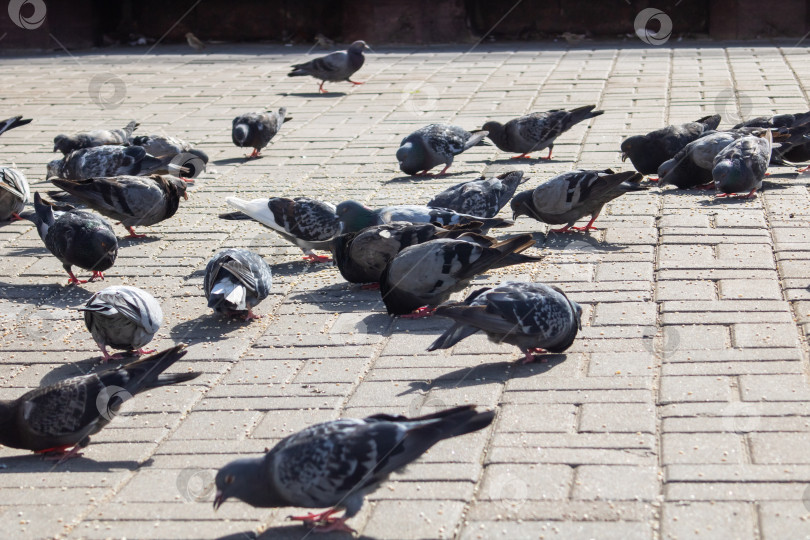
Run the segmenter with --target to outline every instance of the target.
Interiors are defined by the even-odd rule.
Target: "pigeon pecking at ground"
[[[515,345],[525,352],[524,364],[533,361],[533,353],[560,353],[570,347],[581,327],[582,307],[567,297],[560,288],[539,283],[515,282],[506,282],[496,287],[484,287],[473,292],[462,302],[447,302],[437,307],[434,314],[452,319],[455,323],[428,347],[429,351],[450,348],[467,337],[481,331],[487,334],[490,341]]]
[[[118,250],[118,241],[109,222],[103,218],[92,213],[73,209],[56,212],[54,205],[44,202],[38,193],[35,193],[34,200],[35,213],[23,217],[35,223],[40,237],[48,250],[62,262],[63,267],[70,277],[69,284],[86,283],[76,278],[72,271],[74,265],[93,272],[90,282],[96,279],[104,279],[103,272],[112,267],[116,259]]]
[[[195,148],[189,143],[176,137],[152,134],[152,135],[137,136],[132,138],[132,145],[143,147],[148,154],[162,161],[168,160],[180,167],[183,177],[195,178],[205,170],[210,157],[204,152]],[[177,171],[166,171],[171,173]]]
[[[16,116],[0,121],[0,135],[7,131],[30,123],[33,119],[23,119],[22,116]]]
[[[772,134],[768,129],[763,137],[751,136],[746,136],[732,142],[719,153],[715,158],[712,174],[717,190],[721,192],[717,197],[725,197],[739,193],[747,193],[741,198],[756,198],[755,192],[760,189],[770,161],[772,144]]]
[[[596,105],[589,105],[567,111],[559,109],[525,115],[511,120],[504,124],[494,121],[486,122],[482,129],[488,132],[488,137],[501,151],[521,153],[515,158],[529,158],[529,153],[548,148],[549,152],[545,159],[551,159],[553,147],[556,138],[579,122],[601,115],[604,111],[595,109]]]
[[[323,87],[325,81],[345,81],[357,86],[364,83],[350,80],[351,76],[363,66],[365,60],[363,52],[370,49],[364,41],[360,40],[352,43],[346,51],[337,51],[304,63],[293,65],[288,77],[305,76],[311,76],[320,80],[319,92],[328,93]]]
[[[575,170],[556,176],[532,190],[524,191],[514,196],[511,202],[513,213],[513,219],[525,215],[548,224],[565,224],[562,229],[551,229],[551,232],[568,232],[572,229],[582,231],[597,230],[593,223],[606,203],[630,191],[642,191],[648,188],[637,183],[642,179],[642,174],[631,171],[616,173],[609,169],[604,170]],[[585,227],[573,227],[574,222],[589,214],[591,219]]]
[[[25,206],[30,200],[30,192],[28,183],[24,175],[18,170],[8,167],[0,167],[0,221],[12,220],[13,221],[22,219],[19,214],[24,210]]]
[[[105,361],[122,358],[124,354],[118,353],[111,356],[107,351],[107,347],[139,354],[148,354],[156,351],[143,349],[153,338],[162,324],[163,314],[160,305],[152,295],[141,289],[129,286],[110,286],[94,294],[80,310],[84,312],[85,324],[102,353]]]
[[[255,158],[260,156],[260,152],[280,130],[283,123],[293,118],[286,116],[286,108],[282,107],[276,112],[265,112],[245,113],[233,119],[232,126],[232,141],[238,147],[252,147],[253,151],[247,158]]]
[[[49,161],[47,168],[47,178],[60,178],[78,180],[125,175],[148,175],[160,170],[164,170],[169,167],[171,159],[167,158],[161,159],[148,155],[145,149],[139,146],[104,145],[76,150],[60,159]]]
[[[70,180],[55,178],[49,179],[54,185],[76,197],[98,212],[121,222],[128,230],[130,238],[143,238],[146,234],[136,234],[133,226],[150,226],[170,218],[177,212],[181,198],[188,200],[185,180],[169,175],[154,175],[152,176],[121,176],[98,178],[83,180]]]
[[[228,498],[236,498],[252,506],[262,508],[276,507],[331,508],[324,512],[292,517],[319,532],[336,531],[355,532],[345,521],[359,513],[366,495],[378,489],[391,473],[398,471],[417,459],[439,441],[484,429],[493,421],[495,411],[477,412],[474,405],[466,405],[415,418],[378,414],[362,419],[339,419],[311,426],[282,440],[262,457],[235,460],[220,469],[215,477],[216,493],[213,505],[216,511]],[[333,517],[339,510],[346,510],[342,517]]]
[[[488,218],[494,218],[498,213],[509,201],[514,194],[518,186],[526,182],[529,178],[524,176],[523,171],[510,171],[490,178],[486,178],[460,183],[445,190],[434,197],[426,205],[430,207],[448,209],[459,213]]]
[[[67,379],[51,385],[34,389],[12,401],[0,400],[0,444],[8,447],[29,450],[63,461],[81,455],[78,451],[88,445],[91,437],[111,422],[118,413],[122,404],[142,391],[189,381],[199,376],[201,372],[187,372],[175,374],[162,373],[186,354],[186,344],[181,344],[172,348],[123,366],[114,367],[103,371]]]
[[[341,233],[341,224],[336,213],[334,205],[306,197],[297,197],[293,199],[278,197],[266,199],[243,200],[236,197],[227,197],[225,202],[247,216],[273,230],[289,241],[302,249],[305,254],[305,259],[311,262],[327,262],[331,260],[327,257],[316,255],[312,250],[329,250],[331,240]],[[234,214],[223,214],[219,217],[226,219],[242,219]]]
[[[386,267],[380,278],[380,293],[389,314],[416,317],[431,315],[434,307],[449,299],[450,295],[465,288],[475,276],[492,269],[530,262],[539,262],[541,258],[520,253],[536,244],[531,235],[525,234],[488,246],[464,239],[437,239],[406,248],[396,255]]]
[[[247,320],[262,317],[252,313],[252,309],[269,295],[272,284],[271,270],[262,257],[246,249],[226,249],[215,254],[205,267],[204,292],[209,307],[228,316],[241,317]]]
[[[54,152],[60,152],[65,156],[76,150],[87,148],[109,145],[132,145],[133,133],[140,124],[133,120],[122,129],[107,130],[103,129],[84,132],[79,132],[69,135],[61,134],[54,137]]]
[[[755,127],[776,129],[785,128],[790,129],[810,125],[810,111],[802,113],[790,114],[782,114],[756,117],[740,123],[734,126],[735,129]],[[803,141],[799,144],[793,144],[786,147],[777,149],[773,148],[771,159],[771,164],[776,165],[790,165],[807,161],[810,161],[810,141]],[[801,170],[802,173],[810,167],[806,167]]]
[[[396,153],[396,158],[399,163],[400,170],[407,175],[429,175],[428,171],[437,165],[444,164],[444,168],[438,175],[443,175],[452,164],[455,156],[474,146],[487,144],[484,139],[489,132],[481,130],[470,132],[458,126],[447,124],[430,124],[414,132],[402,139],[400,146]]]

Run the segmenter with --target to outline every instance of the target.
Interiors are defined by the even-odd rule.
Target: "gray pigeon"
[[[93,147],[108,145],[128,145],[132,144],[132,135],[139,125],[136,121],[132,120],[124,129],[106,130],[94,130],[86,132],[79,132],[69,135],[63,134],[57,135],[54,139],[54,152],[60,151],[65,156],[76,150]]]
[[[482,129],[488,131],[488,136],[500,150],[508,152],[520,152],[515,158],[529,158],[529,153],[548,148],[549,152],[545,159],[551,159],[554,142],[558,136],[567,131],[576,124],[604,113],[601,109],[594,111],[596,105],[590,105],[577,108],[570,111],[558,109],[526,115],[510,120],[505,125],[494,121],[486,122]]]
[[[447,300],[452,294],[465,288],[475,276],[492,269],[542,260],[538,257],[529,256],[519,253],[535,245],[532,235],[527,234],[514,237],[489,247],[462,239],[437,239],[406,248],[397,254],[385,269],[380,278],[380,290],[389,315],[425,316],[432,312],[431,308]]]
[[[122,358],[123,354],[110,355],[107,351],[108,346],[118,350],[135,351],[139,354],[148,354],[156,351],[143,349],[152,339],[162,324],[163,314],[160,305],[154,297],[142,289],[128,286],[111,286],[94,294],[80,310],[84,312],[85,324],[102,353],[105,360]]]
[[[488,133],[482,130],[470,132],[458,126],[447,124],[430,124],[414,132],[402,139],[401,143],[396,155],[401,171],[408,175],[429,175],[428,171],[437,165],[444,164],[444,168],[438,175],[443,175],[452,164],[455,156],[477,145],[486,144],[484,140]]]
[[[740,123],[734,126],[735,129],[755,127],[780,130],[785,128],[789,130],[800,127],[810,125],[810,111],[802,113],[790,114],[782,114],[756,117]],[[794,144],[783,145],[778,148],[772,147],[771,165],[791,165],[810,160],[810,141],[794,141]],[[809,169],[806,167],[799,172]]]
[[[225,202],[246,215],[273,230],[289,241],[302,249],[305,254],[305,258],[311,262],[327,262],[332,259],[314,254],[313,250],[329,250],[331,240],[341,232],[341,225],[336,214],[334,205],[306,197],[298,197],[293,199],[278,197],[266,199],[243,200],[236,197],[227,197]],[[227,214],[220,217],[231,219]]]
[[[344,522],[359,512],[366,496],[379,488],[391,473],[398,471],[417,459],[439,441],[484,429],[494,418],[494,411],[476,412],[475,405],[466,405],[415,418],[379,414],[362,419],[339,419],[311,426],[282,440],[262,457],[235,460],[219,470],[215,479],[217,490],[213,504],[216,511],[226,499],[237,498],[254,507],[264,508],[277,507],[332,508],[322,513],[291,517],[320,532],[335,531],[355,532]],[[332,516],[341,509],[346,511],[340,518]]]
[[[188,372],[169,374],[162,373],[186,354],[186,344],[182,344],[123,366],[113,367],[102,371],[63,380],[51,385],[34,389],[13,400],[0,400],[0,444],[8,447],[28,450],[58,458],[60,462],[82,455],[78,452],[88,445],[91,437],[111,422],[118,413],[122,404],[143,391],[189,381],[199,376],[201,372]]]
[[[772,144],[772,133],[766,130],[765,137],[745,136],[731,143],[716,156],[712,173],[717,190],[723,192],[716,197],[724,197],[738,193],[749,192],[741,198],[756,198],[756,190],[760,189],[770,161]]]
[[[48,163],[47,170],[47,178],[57,177],[67,179],[79,180],[126,175],[147,175],[159,170],[167,169],[171,160],[167,158],[159,159],[148,155],[145,149],[139,146],[128,146],[106,145],[76,150],[70,153],[61,159],[54,160]]]
[[[183,177],[190,178],[197,178],[206,168],[209,158],[205,152],[194,148],[191,144],[179,138],[163,135],[151,135],[139,136],[132,138],[132,144],[143,147],[148,154],[162,161],[168,158],[179,167]],[[175,170],[168,170],[167,173],[175,173]]]
[[[534,189],[521,192],[512,199],[513,220],[522,215],[528,216],[548,224],[566,224],[562,229],[552,229],[551,232],[566,232],[570,229],[584,231],[597,230],[593,223],[606,203],[630,191],[640,191],[648,189],[638,184],[643,175],[631,171],[616,173],[609,169],[601,170],[575,170],[556,176]],[[574,222],[589,214],[591,218],[586,227],[573,227]]]
[[[706,185],[712,182],[711,170],[713,166],[714,159],[719,152],[733,141],[743,136],[743,133],[720,131],[718,132],[710,132],[688,144],[672,158],[661,164],[658,169],[659,185],[662,186],[670,184],[682,189],[687,189]]]
[[[19,214],[30,200],[30,192],[28,183],[24,175],[19,171],[15,169],[7,167],[0,167],[0,221],[22,219]]]
[[[252,313],[252,309],[269,295],[272,283],[271,270],[260,256],[245,249],[226,249],[215,254],[205,268],[204,291],[209,307],[220,313],[230,316],[238,316],[248,320],[262,317]]]
[[[33,119],[23,119],[22,116],[16,116],[0,121],[0,135],[7,131],[30,123]]]
[[[27,218],[36,224],[39,235],[47,249],[62,262],[63,267],[70,277],[69,284],[84,283],[86,281],[78,280],[71,270],[74,265],[84,269],[94,271],[90,281],[97,279],[104,279],[103,272],[113,266],[117,256],[118,241],[109,222],[102,217],[80,210],[69,210],[56,214],[54,205],[43,202],[38,192],[34,194],[35,213]]]
[[[363,52],[369,48],[364,41],[354,41],[346,51],[337,51],[301,64],[292,65],[292,70],[287,77],[306,76],[311,76],[321,81],[319,88],[320,93],[329,93],[323,87],[324,81],[346,81],[358,86],[363,83],[350,80],[351,76],[363,66],[365,60]]]
[[[286,117],[286,108],[282,107],[276,112],[260,112],[243,114],[233,119],[232,126],[232,141],[238,147],[253,147],[253,152],[247,157],[255,158],[260,156],[260,150],[264,148],[277,133],[285,121],[289,121],[292,117]]]
[[[150,226],[172,217],[178,209],[180,198],[187,199],[186,182],[179,178],[168,175],[155,175],[151,176],[119,176],[78,180],[70,180],[55,178],[49,179],[53,184],[76,197],[98,212],[121,222],[128,230],[130,238],[141,238],[147,235],[135,233],[133,226]]]
[[[404,205],[390,206],[377,210],[373,210],[355,201],[350,200],[338,204],[336,211],[343,228],[343,233],[358,232],[371,226],[394,222],[421,223],[433,223],[445,227],[476,223],[484,234],[491,228],[509,227],[515,223],[510,220],[499,218],[487,218],[460,213],[446,209],[415,205]]]
[[[568,298],[560,288],[538,283],[506,282],[494,288],[487,287],[474,291],[462,302],[448,302],[437,307],[435,315],[451,318],[455,323],[428,347],[429,351],[449,348],[480,330],[486,333],[490,341],[515,345],[525,352],[524,364],[533,361],[533,354],[546,352],[559,353],[570,347],[581,327],[582,306]]]
[[[489,178],[483,178],[458,184],[447,189],[437,195],[426,204],[430,207],[448,209],[459,213],[488,218],[494,218],[498,213],[509,201],[518,187],[529,179],[522,171],[512,171]]]

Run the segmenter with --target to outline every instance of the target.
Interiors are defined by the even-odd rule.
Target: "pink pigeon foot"
[[[411,313],[400,316],[403,318],[410,319],[416,319],[428,317],[433,315],[435,308],[431,308],[427,306],[422,306]]]
[[[308,254],[304,256],[303,255],[303,259],[312,263],[321,263],[332,262],[331,258],[327,256],[322,256],[314,254]]]

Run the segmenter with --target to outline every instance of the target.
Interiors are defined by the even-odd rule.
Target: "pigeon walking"
[[[514,237],[489,247],[461,239],[437,239],[406,248],[394,257],[380,277],[380,290],[389,315],[428,316],[434,307],[448,299],[452,294],[465,288],[475,276],[491,269],[541,260],[542,258],[520,254],[535,244],[532,235],[525,234]]]
[[[721,193],[716,197],[724,197],[740,193],[747,193],[741,198],[756,198],[755,193],[761,186],[770,161],[772,144],[772,134],[767,130],[764,137],[749,136],[743,137],[731,143],[716,156],[712,173],[717,188]]]
[[[327,257],[315,255],[314,250],[329,250],[331,240],[341,232],[341,224],[336,214],[334,205],[306,197],[298,197],[293,199],[278,197],[266,199],[243,200],[236,197],[227,197],[226,202],[231,206],[274,231],[304,251],[306,260],[313,262],[327,262],[331,260]],[[231,219],[230,215],[226,214],[220,217]]]
[[[76,278],[72,271],[74,265],[94,273],[89,280],[104,279],[103,272],[112,267],[117,257],[118,241],[109,222],[99,216],[80,210],[70,210],[61,212],[56,216],[53,205],[44,203],[38,192],[34,194],[35,213],[27,218],[35,223],[40,237],[49,251],[59,259],[70,278],[68,284],[74,284],[87,282]]]
[[[259,255],[244,249],[226,249],[217,253],[208,263],[205,270],[204,291],[209,307],[220,313],[230,316],[238,316],[248,320],[261,317],[252,313],[252,309],[269,295],[272,283],[271,270]]]
[[[571,229],[581,231],[598,230],[592,225],[606,203],[628,192],[647,190],[646,186],[638,184],[643,175],[631,171],[616,173],[609,169],[601,170],[576,170],[561,174],[540,185],[533,190],[524,191],[514,196],[511,202],[513,213],[513,219],[525,215],[548,224],[565,224],[563,228],[550,230],[552,232],[567,232]],[[573,227],[574,222],[589,214],[591,218],[585,227]]]
[[[30,200],[30,192],[28,183],[24,175],[18,170],[8,167],[0,167],[0,221],[12,220],[13,221],[22,219],[19,214]]]
[[[451,318],[455,323],[428,347],[429,351],[450,348],[467,337],[481,331],[487,334],[490,341],[497,343],[507,343],[519,347],[525,354],[524,364],[534,360],[533,354],[546,352],[559,353],[570,347],[581,327],[582,307],[567,297],[560,288],[537,283],[506,282],[496,287],[487,287],[474,291],[462,302],[449,302],[436,307],[435,315]]]
[[[148,354],[156,351],[143,349],[153,338],[162,324],[163,314],[160,305],[154,297],[142,289],[129,286],[112,286],[95,293],[80,310],[84,312],[85,324],[102,353],[105,361],[124,357],[121,353],[110,355],[107,351],[107,347],[139,354]]]
[[[494,121],[486,122],[482,129],[488,132],[488,136],[501,151],[521,153],[513,158],[530,158],[529,153],[549,148],[548,156],[544,159],[551,159],[553,147],[556,138],[579,122],[601,115],[604,111],[595,109],[596,105],[589,105],[567,111],[559,109],[525,115],[511,120],[504,124]]]
[[[57,135],[54,139],[54,152],[60,152],[65,155],[67,155],[76,150],[87,148],[109,145],[132,145],[133,133],[140,124],[133,120],[122,129],[106,130],[107,129],[94,130],[86,132],[79,132],[72,134],[63,134]]]
[[[91,437],[111,422],[119,412],[122,404],[136,395],[147,390],[189,381],[199,376],[201,372],[188,372],[173,374],[163,374],[169,367],[186,354],[186,344],[181,344],[172,348],[123,366],[114,367],[98,372],[67,379],[51,385],[34,389],[13,400],[0,400],[0,444],[8,447],[28,450],[59,459],[60,463],[70,458],[80,456],[79,451],[88,445]]]
[[[179,138],[163,135],[151,135],[139,136],[132,138],[132,144],[144,148],[148,154],[164,162],[168,159],[177,166],[183,177],[190,178],[197,178],[206,168],[209,158],[205,152],[195,148],[189,143]],[[176,174],[177,170],[166,170],[167,173]]]
[[[7,131],[30,123],[33,119],[23,119],[22,116],[16,116],[0,121],[0,135]]]
[[[148,175],[159,170],[168,168],[171,158],[158,159],[148,155],[145,149],[139,146],[128,146],[106,145],[75,150],[61,159],[53,160],[47,164],[47,179],[55,177],[76,180],[127,175]]]
[[[364,83],[353,81],[349,78],[362,67],[365,60],[363,52],[369,48],[365,42],[361,40],[352,43],[346,51],[337,51],[304,63],[293,65],[288,77],[305,76],[311,76],[320,80],[319,93],[329,93],[322,87],[325,81],[345,81],[357,86]]]
[[[180,198],[187,199],[186,184],[184,180],[168,175],[154,175],[149,177],[141,176],[120,176],[82,180],[70,180],[55,178],[49,179],[54,185],[76,197],[98,212],[121,222],[129,233],[129,238],[143,238],[146,234],[136,234],[133,226],[150,226],[170,218],[178,211]]]
[[[498,213],[509,201],[514,194],[518,186],[529,180],[522,171],[512,171],[492,177],[460,183],[445,190],[437,195],[426,204],[430,207],[448,209],[459,213],[488,218],[494,218]]]
[[[336,531],[354,532],[345,522],[358,513],[367,495],[378,489],[391,473],[398,471],[417,459],[439,441],[481,430],[488,426],[494,418],[494,411],[477,412],[474,405],[466,405],[415,418],[378,414],[362,419],[339,419],[311,426],[282,440],[262,457],[240,459],[227,464],[218,471],[215,480],[217,490],[213,504],[216,511],[228,498],[236,498],[252,506],[261,508],[278,507],[331,508],[324,512],[292,517],[319,532]],[[342,517],[333,517],[339,510],[346,510]]]
[[[444,164],[444,168],[438,175],[443,175],[452,164],[455,156],[474,146],[486,144],[484,140],[488,133],[487,131],[476,131],[470,132],[458,126],[447,124],[430,124],[414,132],[402,139],[396,155],[401,171],[408,175],[429,175],[428,171],[437,165]]]
[[[255,158],[260,156],[260,150],[264,148],[277,133],[285,121],[289,121],[292,117],[286,117],[286,108],[282,107],[276,112],[259,112],[242,114],[233,119],[232,126],[232,141],[238,147],[253,147],[253,152],[247,157]]]

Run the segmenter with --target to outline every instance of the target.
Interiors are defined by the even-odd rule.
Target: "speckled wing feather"
[[[0,167],[0,220],[8,219],[14,213],[18,214],[25,209],[25,205],[31,200],[29,185],[24,175],[18,170],[7,167]]]
[[[493,218],[510,200],[518,186],[529,179],[523,177],[523,171],[512,171],[490,178],[486,178],[460,183],[445,190],[437,195],[427,203],[428,207],[449,209],[459,213],[488,218]]]
[[[268,296],[272,285],[272,278],[271,271],[266,262],[258,255],[248,250],[242,249],[226,249],[216,254],[209,262],[206,268],[204,283],[205,295],[209,295],[220,275],[221,270],[225,270],[246,287],[248,291],[257,300],[252,305],[256,304]]]
[[[314,242],[321,241],[327,241],[340,232],[340,228],[333,205],[305,197],[298,197],[292,200],[292,204],[281,198],[272,199],[268,205],[270,210],[276,218],[276,222],[283,225],[286,231],[294,237]]]
[[[151,295],[145,294],[142,290],[126,286],[112,286],[95,293],[80,310],[97,312],[109,316],[117,314],[122,315],[148,332],[152,334],[156,333],[162,324],[162,311],[159,304]]]
[[[100,414],[95,402],[98,395],[105,387],[97,376],[92,375],[66,379],[50,387],[37,389],[26,395],[19,412],[21,416],[19,424],[28,432],[23,437],[48,438],[60,442],[63,437],[74,437],[77,432],[85,432],[85,436],[109,423]]]

